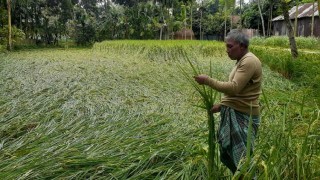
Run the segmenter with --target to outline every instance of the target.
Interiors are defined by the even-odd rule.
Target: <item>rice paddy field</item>
[[[92,49],[43,49],[13,52],[0,55],[0,179],[153,179],[232,179],[232,175],[227,168],[220,163],[218,150],[215,154],[215,177],[208,177],[208,130],[206,112],[201,106],[201,98],[180,71],[181,67],[193,77],[188,63],[183,58],[187,56],[205,73],[211,69],[212,76],[221,80],[227,80],[228,75],[234,64],[226,55],[223,44],[215,42],[165,41],[113,41],[96,44]],[[320,174],[320,110],[316,100],[309,96],[309,89],[299,86],[270,69],[267,65],[263,65],[264,80],[263,85],[261,124],[250,165],[244,175],[245,179],[257,178],[262,179],[320,179]],[[216,128],[219,122],[219,115],[215,114]],[[222,95],[218,94],[217,103]]]

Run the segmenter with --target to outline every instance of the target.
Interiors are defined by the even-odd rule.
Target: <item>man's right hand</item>
[[[213,106],[210,111],[213,113],[217,113],[220,112],[221,108],[221,105],[220,104],[217,104],[213,105]]]

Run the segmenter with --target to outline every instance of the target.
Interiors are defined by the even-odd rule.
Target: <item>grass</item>
[[[184,76],[178,70],[172,57],[180,58],[178,51],[189,49],[186,45],[179,44],[179,50],[172,50],[168,55],[158,54],[150,58],[157,49],[148,50],[154,41],[140,46],[145,50],[130,49],[129,44],[142,42],[122,42],[114,41],[118,48],[96,46],[92,49],[53,49],[22,51],[6,54],[0,57],[0,179],[116,179],[207,179],[208,130],[205,111],[197,107],[201,98],[186,81]],[[258,170],[258,176],[262,178],[292,179],[294,177],[309,179],[316,179],[320,177],[319,166],[319,108],[312,102],[303,100],[306,91],[264,66],[264,87],[265,97],[261,97],[263,108],[261,126],[257,140],[252,170],[247,173],[248,178],[254,170]],[[212,76],[225,80],[234,63],[221,53],[211,56],[199,51],[188,51],[188,57],[197,59],[201,68],[206,69],[212,59]],[[231,173],[220,162],[215,179],[231,179]],[[209,43],[200,47],[212,48]],[[157,45],[165,49],[171,45]],[[218,158],[218,151],[214,153]]]
[[[147,177],[163,171],[168,171],[170,167],[181,169],[188,165],[182,163],[178,166],[181,156],[187,159],[194,150],[191,136],[179,137],[185,134],[198,134],[200,123],[200,119],[191,113],[196,109],[183,102],[187,101],[186,92],[178,92],[185,86],[179,76],[169,67],[165,64],[155,64],[146,60],[141,62],[138,57],[114,55],[99,53],[83,50],[68,51],[58,50],[44,50],[46,51],[22,52],[8,55],[5,61],[1,62],[3,66],[1,73],[2,78],[1,87],[2,100],[1,107],[1,138],[3,142],[1,161],[1,177],[15,178],[25,175],[29,178],[38,177],[48,178],[57,177],[69,178],[74,177],[82,177],[89,173],[93,175],[101,171],[103,176],[123,178],[143,176]],[[159,168],[159,170],[149,170],[149,166]],[[186,114],[195,119],[184,119]],[[172,148],[181,150],[172,152]]]
[[[289,40],[287,36],[273,36],[268,38],[254,37],[255,38],[251,39],[251,43],[252,45],[276,47],[281,48],[289,48]],[[320,48],[320,39],[315,37],[296,37],[295,39],[297,44],[297,48],[300,49],[304,49],[318,51]]]

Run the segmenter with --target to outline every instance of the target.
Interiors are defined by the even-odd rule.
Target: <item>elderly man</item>
[[[229,76],[229,81],[226,82],[220,81],[206,75],[199,75],[194,77],[197,82],[202,85],[206,85],[220,92],[224,93],[224,96],[219,104],[214,105],[211,110],[213,113],[220,112],[221,120],[218,132],[218,141],[220,145],[220,158],[223,164],[224,164],[234,173],[237,171],[240,160],[246,155],[246,148],[248,131],[250,116],[252,119],[253,135],[249,135],[252,139],[252,144],[250,151],[253,151],[253,142],[257,132],[260,120],[259,113],[259,102],[258,98],[261,93],[262,69],[260,60],[252,53],[248,51],[249,42],[249,38],[239,30],[234,29],[229,32],[225,40],[228,57],[232,60],[236,60],[235,65]]]

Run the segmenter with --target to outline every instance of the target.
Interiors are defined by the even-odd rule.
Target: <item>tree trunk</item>
[[[242,0],[240,0],[240,9],[239,7],[240,11],[240,16],[239,14],[240,20],[240,27],[238,28],[242,29]]]
[[[224,14],[224,39],[226,37],[227,31],[227,1],[225,1]],[[231,19],[230,23],[231,21],[231,27],[232,25],[232,17],[230,14]]]
[[[258,6],[259,12],[261,19],[263,34],[264,38],[266,35],[265,34],[265,30],[264,21],[262,13],[261,8],[260,0],[258,0]]]
[[[315,0],[313,2],[312,11],[313,9],[312,14],[311,27],[311,36],[315,35],[314,34],[314,21],[315,7]]]
[[[193,31],[192,32],[193,27],[192,29],[193,23],[193,11],[192,13],[193,4],[191,0],[190,11],[190,25],[191,23],[190,28],[192,33]],[[192,40],[193,39],[192,34],[190,39]]]
[[[187,31],[186,25],[186,21],[184,24],[184,38],[186,41],[186,29]]]
[[[160,34],[160,40],[162,40],[162,34],[163,28],[163,24],[161,25]]]
[[[284,20],[286,23],[287,28],[288,32],[289,41],[291,52],[291,54],[293,58],[297,58],[298,56],[298,52],[295,39],[291,22],[289,18],[288,5],[285,0],[282,0],[281,3],[281,7],[283,12]]]
[[[8,16],[8,39],[7,50],[10,51],[12,50],[12,46],[11,31],[11,0],[7,0]]]
[[[269,6],[271,6],[270,9],[269,19],[268,26],[268,36],[271,36],[272,26],[272,21],[273,17],[272,17],[273,3]]]
[[[297,27],[298,27],[297,24],[297,18],[299,13],[298,9],[299,5],[298,0],[296,0],[296,10],[295,14],[294,29],[294,37],[298,36],[297,35],[297,30],[298,32]],[[299,34],[298,35],[299,37]]]
[[[227,33],[227,16],[225,13],[224,26],[224,39],[226,37]]]
[[[202,33],[202,8],[200,11],[200,40],[203,40]]]

